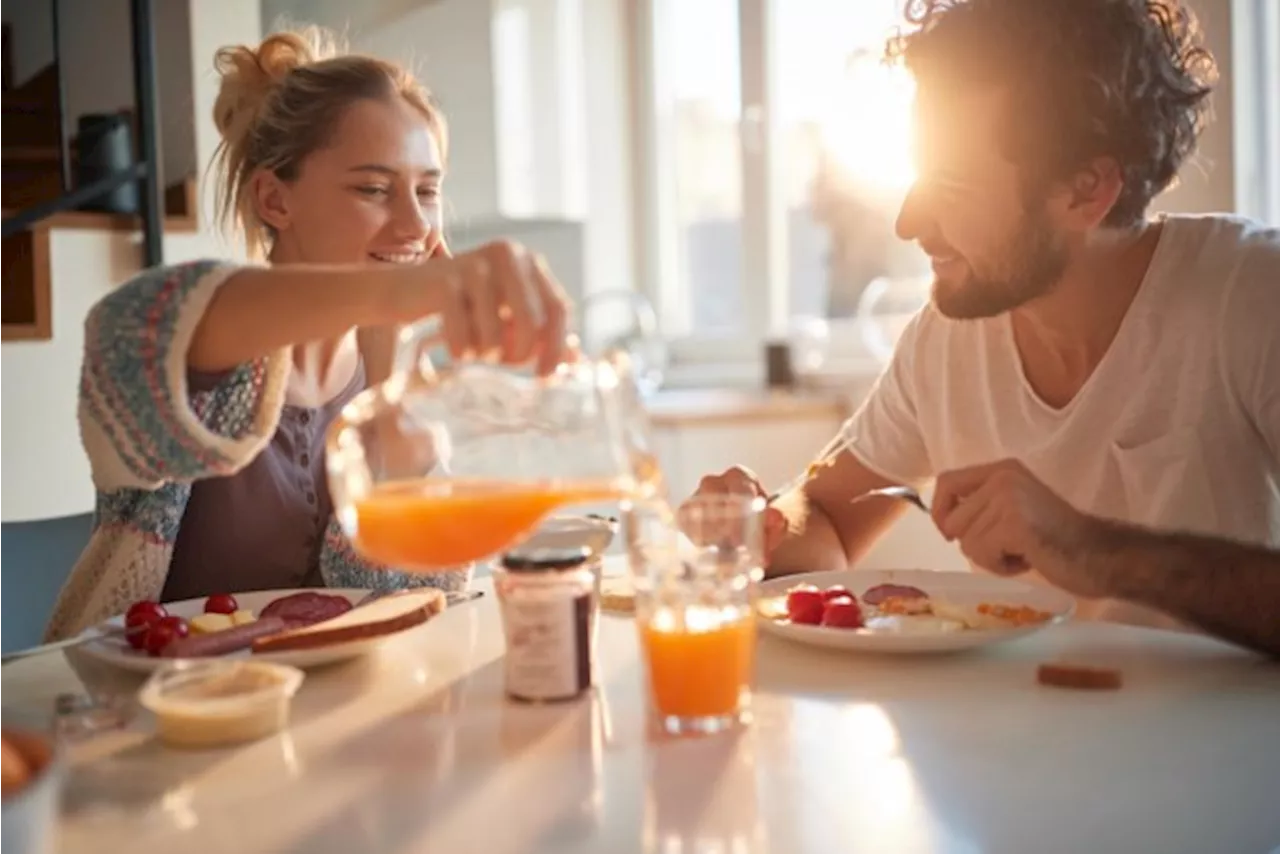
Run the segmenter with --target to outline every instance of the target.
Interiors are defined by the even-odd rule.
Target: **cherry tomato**
[[[179,617],[167,616],[154,623],[146,633],[146,648],[148,653],[153,656],[159,656],[165,647],[171,642],[189,636],[189,626],[186,620]]]
[[[850,597],[834,598],[826,602],[821,619],[821,625],[828,627],[843,628],[858,628],[864,625],[862,613],[856,601]]]
[[[788,591],[786,604],[788,616],[792,623],[817,625],[820,621],[823,613],[823,596],[819,590],[811,585],[803,585]]]
[[[157,602],[151,601],[140,601],[131,606],[125,615],[125,627],[129,632],[126,636],[127,642],[135,649],[144,649],[149,627],[164,617],[168,616],[167,610]]]
[[[829,601],[836,598],[845,597],[856,600],[856,598],[847,588],[842,585],[832,585],[823,590],[822,594],[824,601]]]
[[[207,598],[204,607],[204,613],[212,613],[231,614],[238,610],[239,606],[235,598],[230,594],[215,594]]]

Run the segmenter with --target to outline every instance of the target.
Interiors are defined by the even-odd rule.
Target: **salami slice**
[[[906,599],[929,598],[925,592],[915,587],[907,585],[881,584],[868,589],[860,598],[863,602],[874,606],[879,605],[887,599],[891,598]]]
[[[250,647],[256,639],[283,632],[289,628],[287,621],[277,616],[266,616],[253,622],[211,633],[195,634],[173,641],[162,650],[161,655],[166,658],[199,658],[223,655]]]
[[[351,610],[352,605],[345,597],[308,591],[288,595],[274,600],[266,605],[260,612],[260,618],[273,616],[282,618],[293,628],[302,627],[333,618]]]

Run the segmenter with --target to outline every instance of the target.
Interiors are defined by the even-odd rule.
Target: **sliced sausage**
[[[255,639],[283,632],[289,628],[288,622],[280,616],[267,616],[249,623],[215,632],[193,635],[173,641],[162,650],[161,656],[167,658],[197,658],[223,655],[250,647]]]
[[[1085,690],[1115,690],[1122,687],[1123,681],[1121,671],[1114,669],[1062,664],[1040,664],[1037,673],[1037,681],[1041,684],[1057,687]]]
[[[351,610],[352,604],[343,596],[305,591],[278,598],[272,601],[261,610],[260,617],[277,616],[287,621],[292,628],[302,627],[333,618]]]
[[[887,584],[881,584],[868,589],[860,598],[862,602],[872,605],[879,605],[885,600],[891,598],[905,599],[928,598],[928,594],[918,588],[909,585]]]

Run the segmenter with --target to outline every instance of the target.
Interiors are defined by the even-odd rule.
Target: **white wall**
[[[219,48],[230,45],[256,45],[262,38],[262,6],[259,0],[220,0],[213,2],[190,0],[188,39],[190,46],[192,88],[191,93],[192,112],[195,118],[193,129],[195,162],[200,166],[202,177],[200,198],[201,204],[201,230],[209,238],[217,236],[214,186],[204,179],[204,172],[212,161],[220,138],[211,118],[220,83],[213,64],[214,55]],[[242,249],[232,241],[219,241],[217,245],[224,255],[242,255]]]
[[[376,0],[367,4],[345,3],[334,0],[262,0],[262,16],[266,30],[313,23],[346,33],[352,49],[403,63],[411,67],[438,98],[450,126],[450,152],[445,190],[451,216],[458,219],[493,219],[499,214],[494,98],[492,92],[492,65],[489,0]]]

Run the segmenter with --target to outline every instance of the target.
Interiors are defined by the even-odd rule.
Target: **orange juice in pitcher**
[[[353,542],[359,550],[376,561],[408,570],[426,570],[452,567],[501,553],[527,537],[550,512],[564,505],[617,501],[624,491],[604,483],[574,482],[521,483],[517,481],[424,479],[376,486],[366,497],[354,500],[355,529]]]
[[[550,376],[535,376],[524,368],[482,362],[434,363],[419,357],[438,328],[428,321],[403,332],[397,368],[389,380],[358,395],[345,406],[327,436],[326,457],[330,488],[338,519],[357,550],[369,559],[400,569],[429,573],[496,556],[519,544],[552,512],[567,505],[608,503],[661,490],[661,475],[652,452],[647,414],[624,360],[581,360],[560,365]]]

